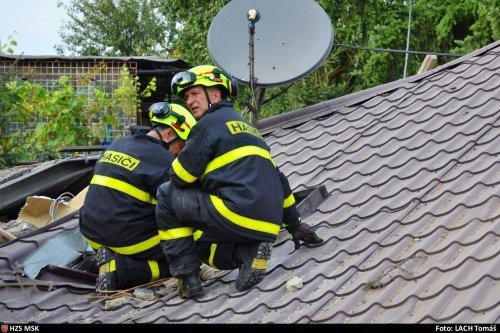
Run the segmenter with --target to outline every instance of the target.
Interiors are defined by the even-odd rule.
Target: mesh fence
[[[16,77],[28,80],[29,82],[38,84],[48,89],[53,89],[56,85],[58,80],[61,76],[65,76],[69,77],[76,92],[87,96],[88,106],[92,103],[93,96],[92,92],[94,88],[99,88],[110,96],[119,84],[120,71],[124,64],[128,67],[131,76],[137,75],[137,63],[133,61],[105,60],[64,60],[56,59],[54,60],[21,60],[17,62],[13,60],[0,60],[0,73],[11,73]],[[118,110],[115,118],[118,124],[114,126],[108,126],[105,130],[105,136],[104,141],[108,142],[112,141],[117,137],[128,134],[128,129],[131,124],[135,124],[137,118],[128,116]],[[50,119],[31,119],[28,125],[15,122],[10,123],[10,131],[22,130],[33,131],[37,123],[50,121]],[[99,124],[91,124],[92,128],[97,127]]]

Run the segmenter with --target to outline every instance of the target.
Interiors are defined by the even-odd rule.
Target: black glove
[[[301,241],[307,244],[318,244],[323,242],[323,239],[319,237],[316,233],[311,227],[311,226],[306,223],[300,223],[299,225],[292,229],[293,231],[288,230],[292,234],[292,239],[295,245],[295,249],[297,249],[301,246],[300,241]]]

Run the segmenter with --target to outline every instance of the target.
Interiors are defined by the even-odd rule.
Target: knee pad
[[[172,188],[171,182],[169,181],[167,181],[159,186],[157,190],[156,196],[157,198],[171,196]]]
[[[201,220],[200,202],[199,201],[198,192],[194,190],[186,189],[179,189],[173,186],[172,185],[171,193],[171,197],[172,207],[179,221],[183,221],[196,222]]]

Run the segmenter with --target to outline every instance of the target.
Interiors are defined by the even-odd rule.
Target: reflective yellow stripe
[[[244,146],[239,148],[232,150],[214,159],[208,164],[204,172],[203,176],[215,170],[233,162],[241,158],[249,156],[259,156],[270,160],[273,165],[275,165],[271,157],[270,153],[266,150],[262,148],[255,146]]]
[[[193,239],[196,241],[202,236],[203,232],[202,230],[198,230],[194,232],[193,235]]]
[[[262,221],[245,217],[231,211],[224,203],[221,199],[213,195],[210,195],[210,198],[214,206],[219,213],[224,217],[233,223],[238,225],[244,228],[267,233],[274,235],[278,235],[280,230],[280,226],[276,224],[264,221]]]
[[[148,193],[132,185],[120,180],[110,177],[99,175],[94,175],[90,183],[96,185],[104,186],[122,192],[135,198],[141,201],[155,205],[158,201]]]
[[[172,164],[172,168],[176,175],[180,178],[187,183],[192,183],[197,180],[197,177],[196,177],[192,175],[185,169],[184,168],[179,161],[177,157]]]
[[[217,247],[217,244],[212,242],[210,250],[210,254],[208,262],[209,266],[216,268],[217,268],[214,264],[213,260],[214,260],[215,255]]]
[[[148,260],[148,264],[150,268],[152,276],[151,281],[152,282],[158,280],[160,275],[159,266],[157,261],[153,260]]]
[[[267,268],[268,260],[266,259],[258,258],[254,258],[252,262],[252,268],[256,270],[264,270]]]
[[[183,228],[178,228],[166,230],[160,230],[159,232],[161,241],[162,240],[172,240],[180,238],[188,237],[193,236],[193,228],[191,227],[181,227]]]
[[[116,263],[115,258],[108,263],[105,263],[100,266],[99,269],[99,275],[104,275],[110,272],[112,272],[116,270]]]
[[[88,238],[84,237],[88,244],[96,251],[100,248],[102,247],[102,245],[93,241],[89,240]]]
[[[283,208],[287,208],[291,206],[295,203],[295,199],[293,193],[291,193],[284,201]]]
[[[147,250],[159,244],[160,242],[160,235],[156,235],[148,239],[139,243],[128,246],[122,247],[112,247],[108,246],[110,249],[119,254],[125,255],[129,255],[139,253]],[[91,247],[96,250],[103,246],[103,245],[85,238]]]

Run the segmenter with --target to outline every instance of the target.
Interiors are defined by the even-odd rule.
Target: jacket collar
[[[132,135],[137,138],[145,139],[161,145],[168,151],[168,144],[165,142],[156,138],[147,135],[150,129],[149,129],[142,127],[131,126],[130,130]]]
[[[221,100],[221,101],[213,105],[204,113],[206,114],[211,113],[216,111],[224,107],[233,107],[233,104],[229,102],[226,100]]]

